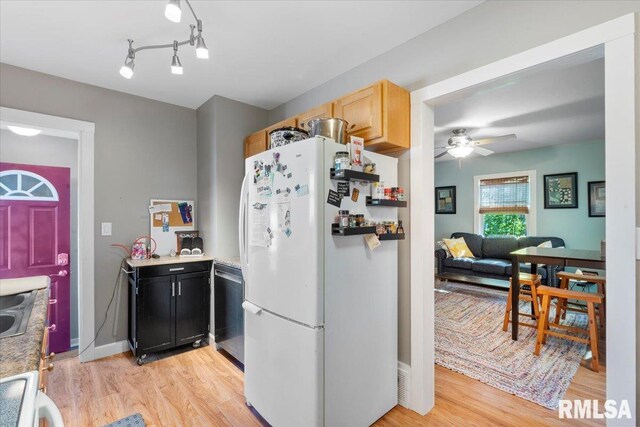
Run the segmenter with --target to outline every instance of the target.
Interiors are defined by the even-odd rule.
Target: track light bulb
[[[123,77],[127,79],[131,79],[134,73],[134,63],[133,59],[129,58],[125,61],[125,64],[121,67],[120,72],[120,73]]]
[[[196,48],[196,54],[197,58],[202,59],[209,59],[209,53],[203,37],[200,35],[198,38]]]
[[[181,63],[177,54],[174,54],[172,61],[171,68],[171,72],[174,74],[178,75],[182,75],[183,73],[183,69]]]
[[[169,20],[178,24],[181,20],[181,11],[180,0],[169,0],[165,8],[165,17]]]

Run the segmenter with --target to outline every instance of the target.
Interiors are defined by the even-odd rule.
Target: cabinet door
[[[373,85],[341,98],[335,102],[335,113],[336,117],[344,119],[348,122],[348,134],[364,138],[365,142],[383,136],[382,91],[382,83],[377,83]]]
[[[137,303],[137,352],[144,354],[150,351],[157,351],[173,347],[175,341],[174,314],[175,282],[175,276],[161,276],[156,278],[139,279]]]
[[[245,142],[244,150],[245,158],[247,158],[267,150],[267,138],[265,130],[255,133],[246,137]]]
[[[176,321],[175,325],[176,335],[176,345],[180,345],[190,343],[205,338],[208,333],[210,296],[209,289],[209,272],[199,272],[197,273],[183,274],[177,276],[176,312]]]
[[[310,110],[297,116],[298,126],[308,131],[308,122],[314,119],[319,118],[329,118],[333,117],[333,103],[330,102]]]

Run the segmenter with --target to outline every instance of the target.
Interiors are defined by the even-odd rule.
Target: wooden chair
[[[557,273],[560,289],[570,289],[569,285],[571,280],[591,282],[597,284],[597,293],[603,296],[602,302],[596,306],[596,310],[600,328],[603,334],[605,330],[606,314],[606,277],[604,276],[570,273],[562,271]],[[560,298],[557,305],[555,319],[555,323],[559,323],[560,318],[565,319],[567,310],[589,314],[587,310],[581,307],[569,306],[567,299]]]
[[[546,344],[546,339],[548,335],[568,339],[590,345],[592,355],[591,366],[593,371],[598,372],[599,368],[598,339],[598,334],[596,322],[595,304],[601,304],[604,298],[602,294],[597,294],[550,287],[546,286],[538,286],[537,293],[543,297],[540,318],[538,322],[538,330],[534,354],[538,356],[543,345]],[[559,322],[549,322],[549,316],[552,297],[560,300],[575,299],[573,300],[584,301],[587,305],[587,313],[589,325],[587,330],[566,325],[559,324]],[[560,332],[551,330],[552,327],[576,333],[588,333],[588,338],[565,334]]]
[[[531,318],[537,322],[535,324],[519,322],[519,325],[536,328],[540,314],[540,305],[537,289],[541,284],[541,276],[536,274],[534,275],[527,273],[520,273],[519,277],[520,287],[519,300],[531,302],[532,306],[532,313],[519,313],[519,315]],[[503,323],[503,331],[507,331],[511,316],[512,302],[512,279],[509,278],[510,284],[509,290]]]

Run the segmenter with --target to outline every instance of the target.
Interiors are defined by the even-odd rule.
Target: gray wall
[[[19,136],[8,130],[2,129],[0,133],[0,161],[4,162],[37,165],[64,167],[70,168],[71,192],[70,206],[71,222],[70,285],[70,300],[71,340],[78,338],[78,280],[77,276],[78,254],[77,250],[78,202],[78,188],[77,169],[78,151],[77,140],[46,135],[39,135],[31,137]]]
[[[270,111],[269,122],[273,123],[338,97],[379,79],[386,78],[410,90],[420,88],[585,29],[628,13],[640,12],[640,1],[555,1],[551,2],[527,1],[487,1],[453,19],[309,91]],[[409,263],[401,259],[399,273],[399,314],[410,311],[409,298],[410,288]],[[399,344],[399,360],[410,364],[410,330],[400,317]],[[640,73],[636,74],[636,90],[640,94]],[[637,179],[638,203],[640,203],[640,178]],[[640,325],[640,290],[638,296],[638,322]],[[636,55],[636,69],[640,71],[640,56]],[[636,46],[640,46],[640,33],[636,33]],[[401,170],[405,166],[400,162],[400,176],[408,173]],[[640,19],[636,15],[636,26],[640,29]],[[638,348],[640,351],[640,329],[638,329]],[[640,107],[636,111],[640,125]],[[638,161],[640,165],[640,150],[637,150]],[[638,370],[638,383],[640,386],[640,370]],[[637,220],[640,224],[640,208]]]
[[[239,198],[244,171],[244,137],[267,126],[267,110],[219,96],[214,96],[197,109],[197,159],[198,181],[198,227],[205,241],[205,251],[220,256],[238,257],[239,253],[238,242],[238,214]]]
[[[444,237],[448,238],[455,231],[474,232],[474,176],[487,174],[528,170],[536,170],[537,192],[536,196],[537,230],[536,235],[560,237],[564,239],[567,247],[583,249],[600,250],[600,242],[605,236],[605,217],[588,217],[587,181],[603,181],[605,177],[605,149],[603,141],[561,145],[517,152],[470,158],[462,161],[462,167],[458,168],[458,161],[454,160],[435,163],[435,186],[455,185],[457,192],[457,214],[435,215],[435,238],[439,240]],[[578,172],[578,209],[544,209],[544,191],[543,178],[545,174],[565,173],[566,172]]]
[[[76,82],[0,63],[0,106],[87,121],[95,123],[95,322],[96,330],[101,324],[114,288],[123,254],[109,245],[115,243],[130,245],[135,238],[149,233],[149,217],[147,208],[150,198],[196,199],[196,111],[189,109]],[[120,314],[115,335],[113,334],[115,307],[111,307],[107,321],[96,342],[98,346],[125,339],[127,326],[126,292],[122,292],[120,298],[113,304],[120,304]],[[100,237],[100,222],[113,222],[113,236]]]

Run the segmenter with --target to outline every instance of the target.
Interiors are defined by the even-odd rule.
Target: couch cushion
[[[546,280],[547,276],[547,272],[546,268],[542,266],[538,266],[538,270],[537,274],[541,275],[542,280]],[[520,263],[520,272],[530,273],[531,272],[530,265],[525,263]],[[506,268],[506,275],[510,277],[512,274],[512,267],[510,262]]]
[[[472,265],[472,270],[478,272],[499,275],[506,275],[506,269],[510,264],[509,262],[504,260],[498,259],[488,259],[482,259],[476,260]]]
[[[451,238],[458,238],[463,237],[467,245],[476,258],[483,258],[482,250],[482,246],[483,236],[477,234],[461,232],[452,233]]]
[[[519,249],[517,239],[512,236],[492,236],[490,237],[485,237],[482,246],[483,258],[490,258],[508,260],[512,259],[510,253]]]
[[[443,261],[443,265],[447,267],[457,268],[462,269],[471,270],[474,259],[468,258],[445,258]]]
[[[563,239],[556,237],[547,237],[527,236],[523,236],[517,239],[518,247],[521,248],[532,247],[536,247],[542,243],[546,241],[551,241],[553,248],[558,247],[565,246],[565,243]]]

